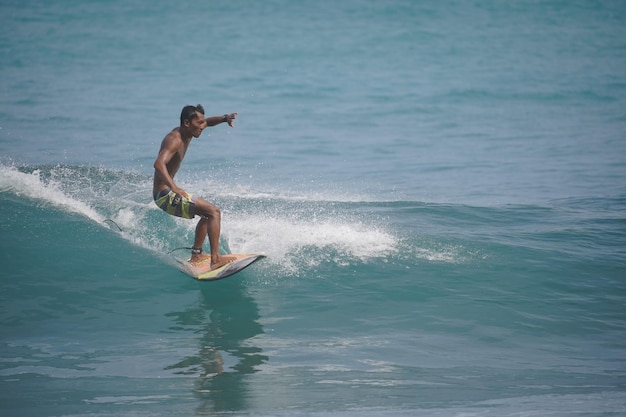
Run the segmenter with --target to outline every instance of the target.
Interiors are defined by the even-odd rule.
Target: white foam
[[[70,197],[60,190],[59,184],[51,180],[46,182],[42,179],[40,170],[35,170],[31,173],[20,172],[16,167],[0,165],[0,192],[11,192],[17,195],[46,202],[57,208],[70,212],[80,214],[97,222],[101,222],[105,219],[88,205],[83,202]]]
[[[355,221],[339,220],[329,220],[318,222],[292,219],[286,213],[285,217],[257,215],[231,216],[223,226],[223,231],[228,240],[230,248],[235,253],[257,252],[260,250],[268,256],[268,261],[279,264],[288,269],[296,270],[295,263],[312,267],[327,259],[330,253],[334,253],[333,263],[347,262],[352,258],[366,263],[372,258],[384,257],[396,251],[397,242],[395,237],[383,231],[367,226]],[[302,256],[303,253],[317,253],[318,257]]]

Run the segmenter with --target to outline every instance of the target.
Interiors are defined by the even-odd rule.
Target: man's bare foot
[[[189,262],[193,265],[196,266],[200,264],[211,260],[211,255],[207,254],[203,254],[201,253],[199,254],[192,254],[191,258]]]
[[[213,270],[221,267],[236,260],[236,256],[225,255],[221,255],[216,260],[211,262],[211,269]]]

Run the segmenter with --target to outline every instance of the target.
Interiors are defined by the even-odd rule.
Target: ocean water
[[[1,416],[340,416],[623,416],[626,406],[626,3],[616,0],[409,1],[401,0],[182,2],[130,0],[41,2],[4,0],[0,6],[0,410]],[[220,124],[193,141],[176,182],[222,207],[222,252],[264,252],[268,257],[232,278],[212,283],[196,282],[177,270],[175,258],[187,256],[196,223],[167,216],[151,202],[152,164],[163,136],[176,125],[183,105],[202,103],[210,116],[238,111],[235,129]]]

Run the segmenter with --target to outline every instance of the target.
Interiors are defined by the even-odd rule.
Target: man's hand
[[[224,117],[224,121],[227,122],[230,127],[234,127],[234,123],[233,122],[235,118],[236,120],[237,114],[238,113],[232,113],[230,114],[225,114]]]
[[[189,200],[189,196],[186,191],[177,187],[171,189],[176,194],[181,196],[184,198]]]

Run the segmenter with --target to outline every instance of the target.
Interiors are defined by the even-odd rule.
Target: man
[[[180,118],[180,126],[174,129],[163,139],[158,156],[154,163],[155,172],[153,186],[154,203],[169,214],[179,217],[191,219],[197,214],[200,218],[196,227],[194,243],[192,249],[191,264],[197,264],[207,260],[208,255],[202,253],[203,242],[208,234],[211,254],[211,269],[215,269],[232,261],[233,257],[219,255],[219,243],[221,223],[221,213],[218,207],[201,198],[194,196],[178,186],[173,180],[178,170],[193,138],[198,138],[207,126],[215,126],[221,123],[227,123],[231,128],[238,113],[233,113],[205,118],[202,105],[183,107]]]

